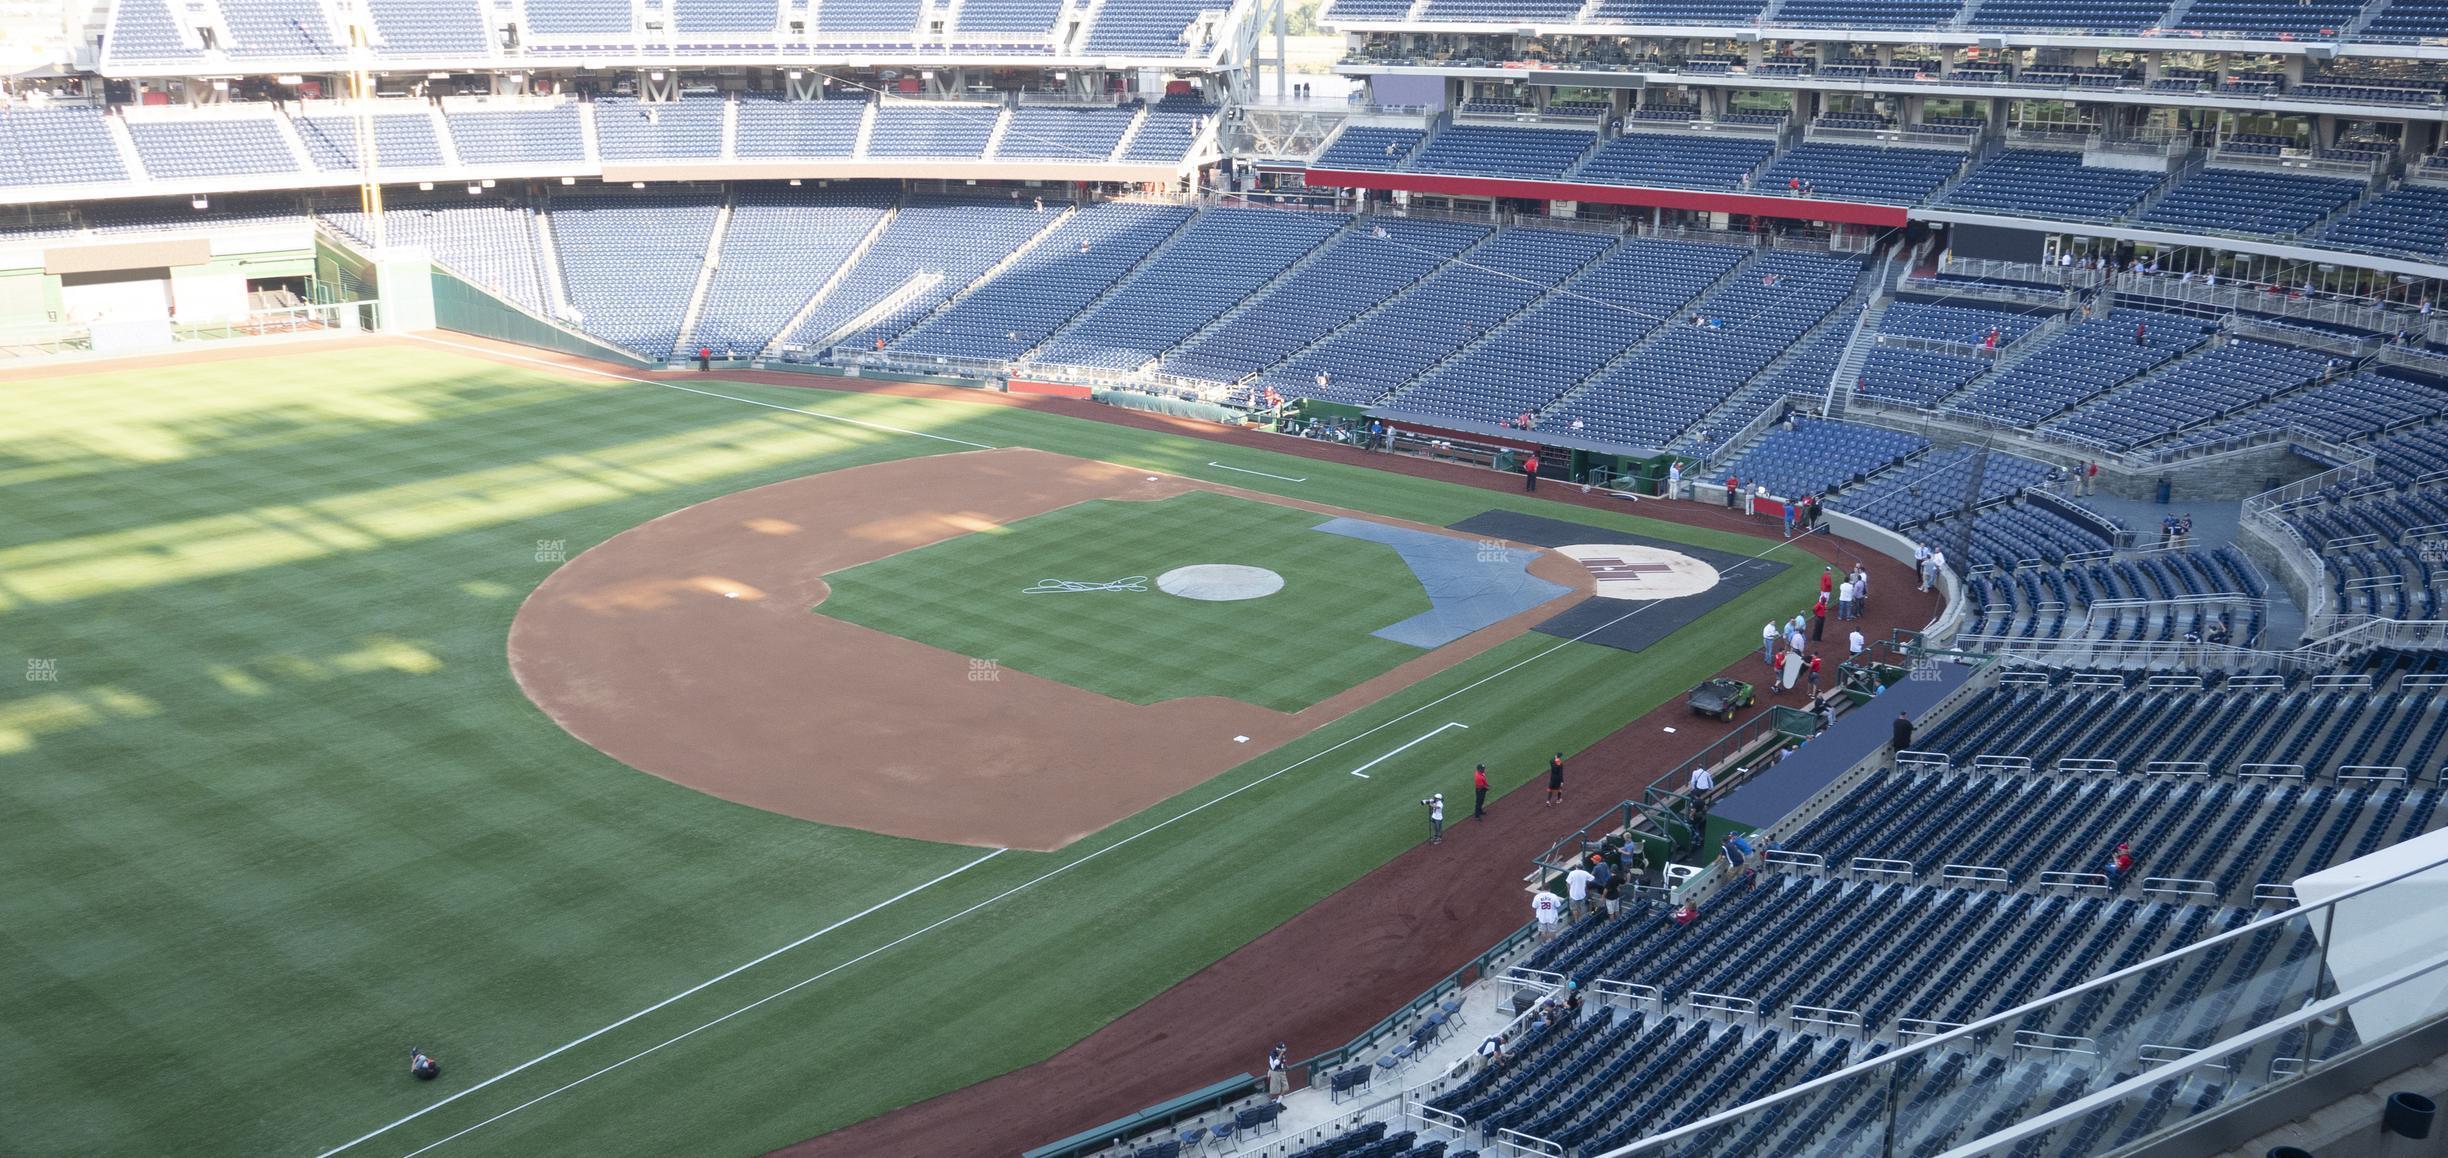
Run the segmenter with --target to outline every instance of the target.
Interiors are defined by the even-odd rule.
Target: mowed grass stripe
[[[832,592],[816,612],[1140,705],[1193,696],[1220,696],[1294,712],[1425,653],[1416,647],[1372,637],[1368,632],[1428,609],[1431,601],[1400,557],[1389,547],[1313,530],[1326,518],[1309,511],[1212,493],[1191,493],[1156,502],[1092,501],[933,544],[826,576]],[[1154,585],[1167,570],[1199,563],[1233,563],[1268,568],[1285,578],[1284,590],[1254,601],[1206,602],[1169,595]],[[1025,589],[1047,579],[1103,583],[1142,577],[1145,589],[1030,593]]]
[[[65,543],[37,588],[0,566],[0,659],[56,658],[59,683],[10,683],[0,697],[0,933],[12,984],[0,989],[0,1039],[20,1058],[0,1096],[11,1147],[34,1152],[299,1152],[345,1139],[958,865],[975,852],[825,828],[745,810],[622,768],[569,739],[517,695],[501,647],[516,602],[551,568],[536,544],[558,540],[571,554],[668,510],[769,481],[940,449],[937,445],[650,388],[511,374],[477,360],[389,353],[296,355],[177,371],[0,385],[0,403],[40,424],[0,430],[0,469],[75,468],[34,506],[0,505],[0,551]],[[509,1120],[558,1151],[738,1153],[847,1122],[1052,1052],[1417,840],[1420,789],[1455,786],[1443,739],[1372,770],[1384,795],[1325,810],[1290,775],[1022,895],[1040,906],[949,927],[673,1050],[691,1065],[624,1072]],[[1529,779],[1550,747],[1578,747],[1748,644],[1769,607],[1755,595],[1683,634],[1640,657],[1576,646],[1488,687],[1521,689],[1465,735],[1509,782]],[[1203,470],[1213,445],[999,408],[725,385],[726,391],[1000,445],[1026,444],[1156,469]],[[600,1042],[618,1058],[1062,862],[1013,853],[937,895],[919,896]],[[347,529],[382,528],[370,546],[319,540],[285,558],[226,559],[200,574],[154,563],[202,548],[168,540],[129,550],[81,550],[121,534],[144,535],[160,502],[181,522],[296,510]],[[1235,463],[1313,477],[1301,496],[1436,523],[1515,502],[1510,497],[1238,450]],[[398,1056],[412,1042],[442,1051],[453,1068],[443,1091],[405,1081]],[[351,500],[372,487],[420,487],[431,516],[409,519]],[[488,1092],[419,1124],[454,1128],[501,1107]],[[572,1056],[531,1075],[556,1085],[606,1061]],[[1272,756],[1180,798],[1192,802],[1276,767]],[[453,1145],[516,1153],[518,1133],[483,1131]],[[1396,727],[1351,749],[1361,760],[1416,734]],[[79,421],[97,398],[117,410],[106,433]],[[1305,770],[1354,790],[1335,757]],[[286,425],[242,421],[260,396]],[[494,404],[516,418],[495,430],[476,418]],[[478,477],[518,480],[504,488],[436,484]],[[1252,855],[1296,840],[1300,857]]]

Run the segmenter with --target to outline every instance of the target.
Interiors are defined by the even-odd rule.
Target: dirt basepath
[[[554,571],[524,602],[508,634],[509,667],[528,697],[567,731],[627,766],[737,802],[814,821],[938,842],[1052,851],[1526,631],[1594,588],[1585,566],[1543,550],[1528,569],[1568,591],[1292,714],[1211,695],[1140,706],[1016,670],[977,671],[965,656],[809,611],[827,596],[824,574],[1094,499],[1154,501],[1203,490],[1349,517],[1372,517],[1023,447],[897,460],[786,481],[702,502],[618,534]]]
[[[1673,701],[1575,756],[1571,804],[1542,808],[1536,788],[1501,799],[1486,822],[1452,824],[1445,844],[1414,848],[1049,1059],[778,1151],[799,1158],[861,1158],[907,1154],[1012,1155],[1238,1073],[1258,1072],[1266,1048],[1280,1038],[1300,1057],[1345,1043],[1528,920],[1519,883],[1532,858],[1604,808],[1677,771],[1684,761],[1724,733]],[[1486,470],[1401,456],[1364,454],[1350,448],[1080,402],[920,385],[743,371],[724,377],[769,384],[938,398],[978,405],[1017,406],[1310,458],[1344,461],[1493,491],[1517,489],[1518,479]],[[1796,546],[1836,565],[1864,561],[1872,575],[1873,605],[1861,628],[1871,638],[1927,625],[1938,610],[1938,595],[1916,592],[1911,568],[1845,541],[1815,535]],[[1666,521],[1770,537],[1776,522],[1691,503],[1641,502],[1636,513]],[[464,352],[677,380],[697,377],[681,371],[639,373],[449,334],[447,344]],[[1574,506],[1623,510],[1622,501],[1551,486],[1539,492],[1566,519]],[[1725,673],[1754,679],[1763,666],[1748,653]]]

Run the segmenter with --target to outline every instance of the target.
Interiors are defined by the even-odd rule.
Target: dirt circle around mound
[[[617,534],[553,571],[522,604],[508,633],[508,666],[528,699],[571,735],[629,767],[751,807],[835,825],[933,841],[1050,852],[1425,677],[1517,636],[1594,587],[1582,565],[1543,551],[1531,570],[1573,592],[1436,649],[1295,714],[1212,696],[1136,705],[812,612],[830,593],[824,574],[1095,499],[1153,501],[1200,489],[1336,515],[1366,517],[1346,510],[1034,450],[1008,449],[892,461],[789,480],[701,502]]]

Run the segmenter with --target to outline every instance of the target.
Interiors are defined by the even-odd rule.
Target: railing
[[[1887,1127],[1864,1138],[1867,1154],[1889,1155],[1942,1150],[1936,1142],[1964,1126],[1943,1103],[1911,1100],[1916,1082],[1903,1063],[1926,1064],[1928,1051],[1946,1049],[1984,1057],[2019,1051],[2079,1053],[2105,1073],[2151,1064],[2167,1056],[2165,1043],[2148,1038],[2153,1026],[2199,1024],[2231,1037],[2062,1108],[2053,1106],[2053,1082],[1995,1106],[1992,1133],[1951,1154],[1991,1153],[2011,1147],[2099,1108],[2148,1091],[2178,1068],[2222,1063],[2236,1076],[2226,1101],[2316,1071],[2328,1062],[2312,1059],[2274,1074],[2267,1061],[2274,1056],[2322,1059],[2323,1033],[2339,1014],[2411,979],[2448,976],[2448,961],[2435,936],[2387,939],[2377,928],[2360,935],[2350,930],[2387,921],[2391,912],[2429,912],[2433,890],[2448,884],[2448,861],[2442,859],[2347,891],[2311,907],[2279,912],[2026,1004],[1959,1026],[1909,1019],[1897,1022],[1900,1049],[1593,1158],[1676,1153],[1703,1132],[1722,1138],[1843,1109],[1884,1118]],[[2226,962],[2249,939],[2266,934],[2313,938],[2300,954],[2274,950],[2260,957],[2255,973],[2193,995],[2180,982],[2209,963]],[[2074,1025],[2070,1012],[2101,995],[2168,993],[2169,1006],[2157,1017]],[[2342,944],[2337,921],[2342,911],[2356,921],[2342,941],[2360,968],[2386,974],[2348,993],[2338,993],[2329,965]],[[2308,1030],[2311,1041],[2286,1041],[2295,1029]],[[2239,1017],[2260,1023],[2237,1031]]]
[[[2224,1090],[2223,1105],[2263,1091],[2292,1085],[2438,1025],[2438,1014],[2415,1019],[2373,1036],[2362,1027],[2361,1014],[2388,1005],[2436,1008],[2436,993],[2448,979],[2448,956],[2405,963],[2401,953],[2387,963],[2402,966],[2346,991],[2325,994],[2318,981],[2291,994],[2284,1012],[2197,1050],[2149,1043],[2128,1055],[2144,1069],[2125,1080],[2056,1108],[2044,1108],[1999,1131],[1976,1139],[1948,1153],[1965,1158],[2015,1152],[2048,1134],[2097,1115],[2115,1119],[2142,1112],[2172,1084],[2189,1089],[2188,1079],[2217,1083]],[[2396,1024],[2391,1018],[2373,1022],[2375,1027]]]

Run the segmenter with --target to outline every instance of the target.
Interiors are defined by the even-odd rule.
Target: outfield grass
[[[1459,791],[1468,762],[1485,759],[1506,787],[1534,778],[1547,751],[1588,744],[1750,648],[1758,622],[1807,600],[1811,574],[1798,566],[1641,655],[1533,636],[1514,640],[1062,851],[994,855],[819,826],[734,806],[619,766],[561,733],[520,697],[503,661],[504,634],[519,601],[556,563],[639,522],[718,495],[804,474],[965,446],[693,394],[414,351],[327,352],[0,385],[0,661],[33,677],[0,691],[0,1122],[0,1153],[313,1153],[364,1134],[813,932],[812,941],[381,1135],[350,1153],[403,1154],[448,1137],[439,1154],[742,1154],[794,1140],[1045,1057],[1416,842],[1422,791]],[[715,383],[737,398],[982,444],[1023,445],[1249,486],[1441,526],[1493,506],[1554,510],[1528,499],[1009,409]],[[1756,541],[1597,511],[1571,517],[1747,553]],[[401,1072],[411,1043],[444,1057],[445,1080],[419,1086]],[[1353,779],[1344,772],[1450,720],[1469,722]],[[801,981],[766,1005],[657,1049],[659,1044]],[[1309,479],[1299,484],[1214,471],[1209,460]],[[1250,858],[1244,849],[1291,836],[1302,855]]]
[[[1197,696],[1222,696],[1283,711],[1297,711],[1425,653],[1419,648],[1370,636],[1368,632],[1429,610],[1430,599],[1399,555],[1389,546],[1314,531],[1326,518],[1313,512],[1203,491],[1155,502],[1093,501],[933,544],[828,575],[832,592],[817,612],[1137,704]],[[1209,602],[1169,596],[1152,585],[1165,571],[1197,563],[1238,563],[1271,569],[1285,578],[1284,590],[1257,602]],[[1102,582],[1133,576],[1148,580],[1145,590],[1030,594],[1025,589],[1047,578]]]

